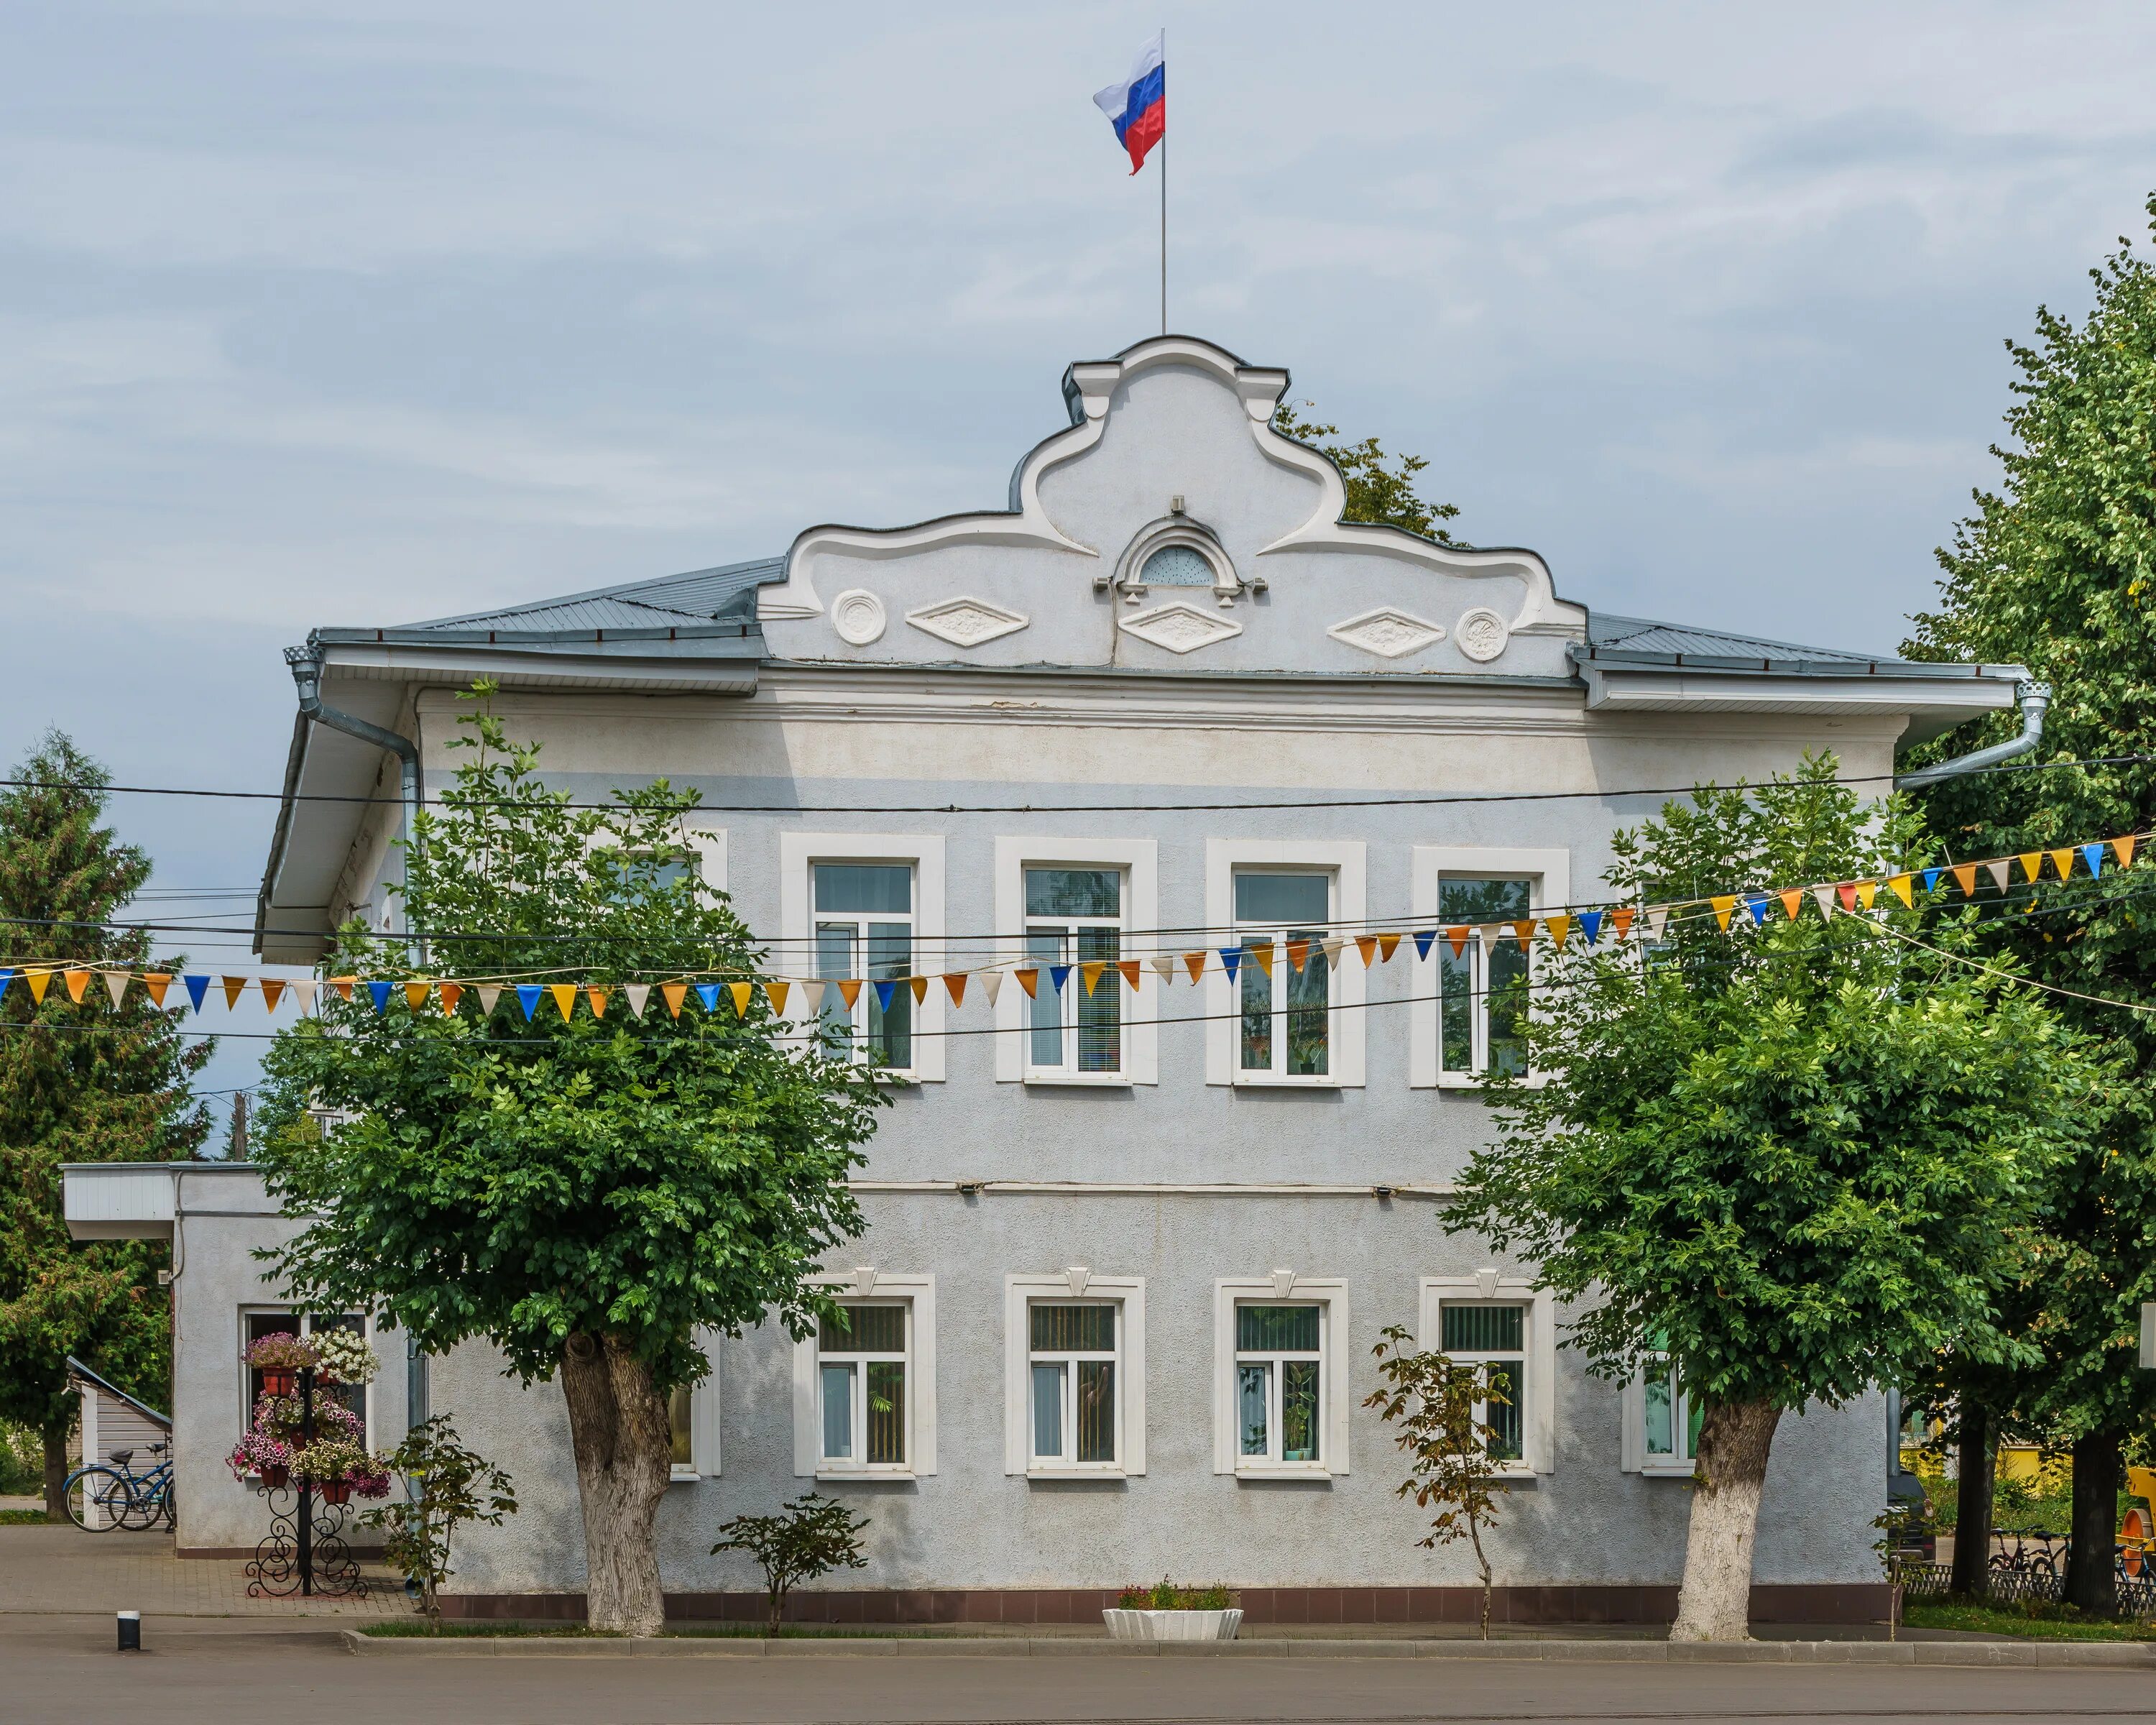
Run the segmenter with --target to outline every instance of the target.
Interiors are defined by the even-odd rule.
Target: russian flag
[[[1093,100],[1111,121],[1118,140],[1129,153],[1134,175],[1142,166],[1148,151],[1165,136],[1164,32],[1158,33],[1142,49],[1127,80],[1099,90]]]

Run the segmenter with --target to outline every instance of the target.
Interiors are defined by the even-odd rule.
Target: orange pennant
[[[1853,883],[1842,883],[1835,888],[1845,912],[1853,914],[1856,908],[1857,888]]]
[[[1802,889],[1791,889],[1781,891],[1779,896],[1789,920],[1794,922],[1799,916],[1804,896]]]
[[[1207,955],[1204,950],[1185,952],[1182,957],[1191,982],[1194,984],[1199,980],[1205,964]]]
[[[745,982],[732,982],[726,984],[726,988],[733,1003],[737,1018],[745,1018],[752,996],[753,984]]]
[[[2138,840],[2137,835],[2128,835],[2110,840],[2122,869],[2131,866]]]
[[[1355,937],[1355,944],[1366,969],[1370,967],[1378,943],[1376,937],[1367,934]]]
[[[860,978],[835,979],[832,985],[837,988],[848,1011],[851,1012],[855,1006],[863,985]]]
[[[1964,865],[1952,867],[1949,872],[1965,898],[1974,896],[1975,892],[1976,865]]]
[[[1563,946],[1573,919],[1568,915],[1560,915],[1543,919],[1552,943],[1560,948]]]
[[[603,1019],[610,989],[607,987],[600,985],[586,985],[585,993],[595,1019]],[[445,1009],[449,1009],[445,1003]]]
[[[1889,889],[1903,901],[1906,906],[1913,907],[1912,875],[1903,873],[1892,875],[1886,883]]]
[[[1455,926],[1444,930],[1444,937],[1450,948],[1456,961],[1461,957],[1471,932],[1466,926]]]
[[[929,984],[929,979],[924,976],[916,976],[905,978],[916,1004],[924,1004]]]
[[[683,1009],[687,992],[687,983],[680,982],[670,982],[660,985],[660,993],[671,1016],[678,1020]]]
[[[1127,986],[1134,993],[1140,988],[1141,968],[1139,961],[1133,959],[1117,960],[1116,968],[1122,973]]]
[[[423,979],[416,981],[408,981],[403,984],[403,990],[410,1009],[415,1012],[425,1004],[432,985],[429,981]]]
[[[87,969],[71,968],[64,973],[64,980],[71,1001],[79,1005],[83,1000],[92,973]]]
[[[1621,941],[1627,937],[1635,917],[1635,910],[1628,906],[1620,908],[1612,912],[1612,920],[1616,938]]]
[[[1258,963],[1265,974],[1270,977],[1272,973],[1275,954],[1275,944],[1270,940],[1246,943],[1246,948],[1251,958]]]
[[[220,977],[221,988],[226,999],[228,1010],[235,1007],[238,1000],[245,991],[249,982],[247,978],[226,975]]]
[[[2037,850],[2027,853],[2019,854],[2017,859],[2021,865],[2026,880],[2032,884],[2040,879],[2041,867],[2042,854]]]
[[[352,999],[352,989],[357,979],[355,976],[334,977],[329,979],[330,985],[346,1003]]]
[[[574,984],[557,984],[546,985],[557,1006],[563,1020],[567,1020],[572,1016],[577,990]]]
[[[1088,961],[1081,964],[1080,968],[1086,995],[1091,997],[1106,967],[1104,961]]]
[[[1299,974],[1302,970],[1308,958],[1311,943],[1306,937],[1291,938],[1286,943],[1287,955],[1293,971]]]
[[[464,988],[463,984],[446,980],[439,984],[439,999],[443,1014],[446,1016],[454,1014]]]
[[[944,973],[942,979],[953,1007],[962,1005],[968,980],[967,973]]]
[[[1037,998],[1038,968],[1031,967],[1018,968],[1014,973],[1029,998]]]
[[[1397,949],[1402,937],[1397,932],[1380,933],[1378,938],[1380,962],[1389,962]]]
[[[1514,922],[1509,927],[1521,948],[1525,951],[1532,946],[1536,924],[1535,919],[1530,918]]]
[[[162,1007],[167,991],[172,978],[170,973],[146,973],[142,978],[145,988],[150,994],[155,1005]]]
[[[267,1011],[272,1013],[275,1011],[287,985],[283,979],[265,977],[260,979],[260,986]]]
[[[1719,928],[1725,932],[1728,931],[1736,900],[1733,895],[1713,896],[1710,900]]]

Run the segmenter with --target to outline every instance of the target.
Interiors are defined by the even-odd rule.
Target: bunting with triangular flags
[[[527,1024],[531,1022],[544,993],[542,986],[538,984],[521,984],[516,987],[516,993]]]
[[[388,1002],[395,985],[393,982],[386,980],[372,980],[365,984],[377,1015],[385,1014]]]
[[[573,1014],[577,989],[573,984],[563,983],[546,984],[563,1021],[570,1020]]]
[[[639,1020],[643,1018],[651,990],[650,985],[643,983],[629,983],[624,985],[624,993],[627,1001],[630,1015],[634,1019]]]

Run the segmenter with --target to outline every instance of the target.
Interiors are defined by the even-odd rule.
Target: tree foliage
[[[1389,457],[1374,435],[1356,442],[1342,439],[1337,426],[1299,417],[1292,405],[1283,402],[1276,410],[1272,425],[1281,434],[1315,448],[1340,468],[1346,487],[1345,521],[1394,526],[1442,545],[1460,545],[1442,524],[1458,516],[1458,506],[1430,501],[1419,495],[1417,478],[1429,465],[1427,458],[1409,454]],[[1316,404],[1304,402],[1306,410]]]
[[[78,1004],[63,983],[49,983],[40,1004],[20,974],[0,997],[0,1417],[38,1427],[44,1435],[49,1474],[74,1414],[64,1362],[72,1353],[153,1405],[169,1405],[169,1299],[154,1276],[167,1258],[162,1244],[133,1241],[74,1243],[61,1215],[62,1164],[76,1161],[165,1160],[193,1154],[209,1130],[207,1111],[190,1096],[189,1082],[210,1056],[211,1044],[182,1038],[180,1009],[160,1010],[137,986],[116,1009],[99,978],[90,980]],[[14,772],[19,783],[0,794],[0,911],[18,970],[24,960],[134,970],[150,962],[148,934],[109,924],[151,876],[150,859],[102,824],[110,777],[63,734],[49,732]]]
[[[866,1568],[858,1536],[870,1524],[865,1516],[855,1517],[849,1506],[811,1491],[769,1516],[738,1516],[720,1525],[721,1539],[711,1548],[712,1554],[735,1550],[747,1552],[763,1570],[767,1586],[767,1633],[776,1636],[782,1625],[785,1600],[793,1586],[842,1568]]]

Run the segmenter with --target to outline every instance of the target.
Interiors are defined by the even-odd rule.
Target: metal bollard
[[[117,1613],[117,1651],[123,1652],[141,1651],[140,1611],[123,1610]]]

